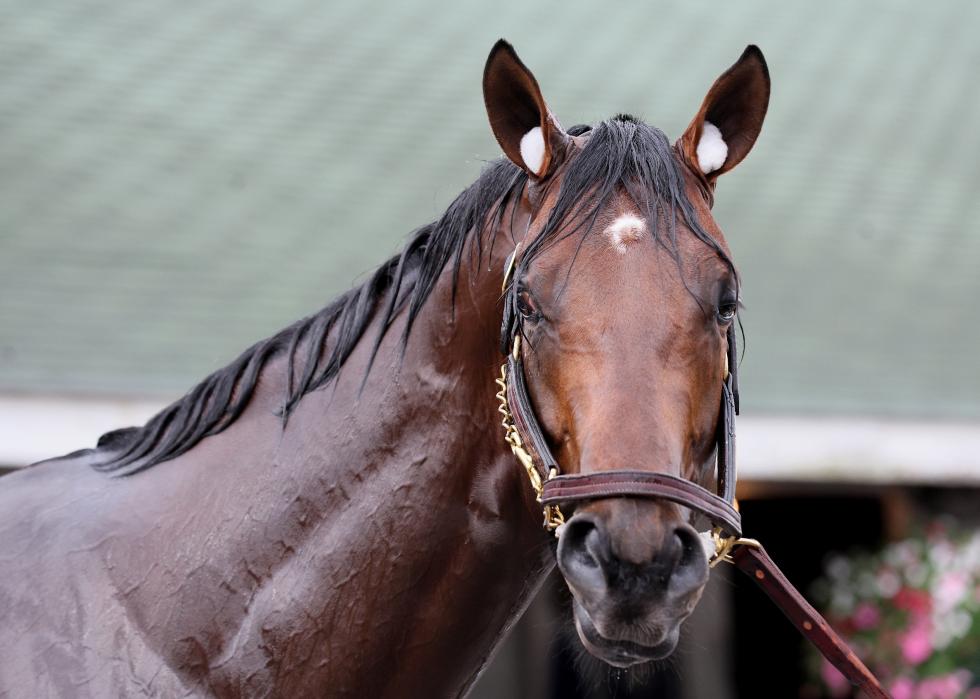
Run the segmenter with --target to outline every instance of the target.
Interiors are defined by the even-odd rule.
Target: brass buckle
[[[544,505],[544,527],[549,531],[554,531],[556,538],[560,535],[559,528],[565,524],[565,518],[558,505],[554,504]],[[548,480],[558,475],[557,469],[551,468],[548,476]],[[537,498],[539,504],[541,500],[541,492],[539,492]]]
[[[711,538],[715,547],[715,551],[709,562],[709,567],[713,568],[721,562],[733,563],[731,555],[735,548],[742,546],[747,546],[758,549],[762,548],[761,543],[754,539],[739,537],[723,537],[719,527],[715,527],[711,532]]]

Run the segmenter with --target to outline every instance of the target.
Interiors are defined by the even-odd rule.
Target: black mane
[[[504,158],[490,163],[475,183],[461,193],[438,220],[414,231],[401,253],[380,265],[366,282],[344,294],[322,310],[253,345],[228,366],[211,374],[183,397],[149,420],[145,425],[106,433],[97,443],[105,458],[94,463],[96,469],[130,475],[185,453],[204,438],[221,432],[241,415],[254,393],[261,371],[275,355],[287,354],[286,389],[281,412],[284,422],[300,400],[335,377],[379,312],[382,323],[373,343],[371,362],[395,317],[405,310],[408,314],[402,339],[403,347],[417,317],[448,263],[452,264],[455,286],[468,236],[477,234],[476,257],[482,260],[482,230],[489,225],[495,231],[508,204],[526,188],[528,175]],[[592,127],[579,126],[569,130],[576,135],[591,131],[582,152],[570,159],[565,169],[558,199],[541,235],[522,253],[516,279],[533,259],[552,242],[575,233],[587,234],[603,206],[618,187],[623,187],[645,214],[654,236],[676,255],[676,221],[680,217],[697,237],[728,261],[718,243],[702,229],[684,192],[684,181],[666,136],[660,131],[624,114]],[[511,307],[515,292],[508,294],[505,312]],[[336,330],[333,346],[327,351],[328,337]],[[658,221],[667,221],[666,231],[661,230]]]

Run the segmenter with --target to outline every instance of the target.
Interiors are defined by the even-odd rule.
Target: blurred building
[[[672,2],[601,5],[575,0],[553,7],[537,3],[215,2],[126,3],[86,0],[74,3],[0,2],[0,400],[0,466],[11,468],[89,445],[106,429],[140,422],[254,341],[319,308],[399,247],[413,227],[435,218],[499,151],[486,123],[480,90],[482,64],[494,39],[508,37],[537,76],[553,110],[566,126],[631,111],[676,138],[693,115],[710,83],[752,42],[762,46],[773,74],[772,102],[762,137],[747,161],[720,181],[715,212],[743,273],[746,334],[738,449],[747,524],[781,562],[812,578],[826,547],[893,536],[916,508],[941,508],[950,490],[980,486],[980,272],[980,129],[978,5],[971,3],[742,3]],[[731,587],[719,586],[709,596],[716,613],[699,625],[702,643],[663,680],[701,696],[722,696],[746,659],[732,651],[741,625]],[[500,655],[477,693],[537,696],[572,692],[525,653],[559,663],[551,607],[542,601]],[[803,512],[819,519],[831,511],[844,521],[815,547],[799,548]],[[715,658],[711,671],[694,672],[706,654]]]

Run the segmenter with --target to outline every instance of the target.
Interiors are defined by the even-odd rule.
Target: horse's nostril
[[[587,516],[578,516],[573,518],[564,526],[559,543],[557,557],[559,566],[567,581],[582,592],[589,590],[596,592],[605,588],[605,575],[603,571],[603,565],[608,556],[605,538],[594,520]]]
[[[675,529],[674,538],[680,547],[680,552],[674,572],[674,576],[678,585],[684,587],[699,585],[702,577],[706,576],[707,562],[703,547],[696,532],[690,526],[680,526]]]
[[[701,547],[700,542],[685,529],[681,528],[675,530],[674,537],[678,544],[681,552],[678,561],[677,567],[682,568],[694,562],[694,559]]]
[[[599,530],[591,520],[578,520],[569,523],[563,535],[563,541],[567,541],[567,548],[569,556],[578,564],[592,568],[600,568],[601,553],[600,549],[601,545]]]

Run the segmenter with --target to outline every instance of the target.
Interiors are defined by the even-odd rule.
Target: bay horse
[[[572,592],[574,621],[587,651],[622,668],[669,655],[708,578],[707,558],[687,509],[669,501],[628,497],[597,498],[568,509],[557,539],[541,527],[540,506],[501,431],[495,396],[506,304],[520,320],[521,353],[535,413],[563,471],[572,475],[635,467],[707,484],[714,479],[713,455],[728,343],[738,306],[740,277],[710,209],[717,179],[744,159],[758,137],[768,105],[769,77],[762,53],[752,45],[716,80],[684,134],[672,145],[662,132],[627,114],[565,131],[548,108],[535,77],[502,39],[489,54],[482,82],[491,128],[506,157],[491,163],[436,221],[415,230],[402,251],[329,306],[253,346],[142,426],[109,432],[92,448],[13,472],[0,484],[0,694],[7,696],[460,696],[468,690],[556,562]]]

